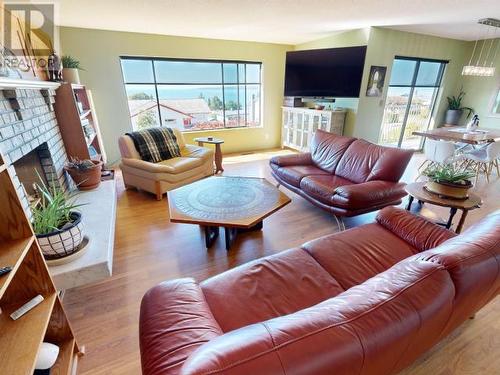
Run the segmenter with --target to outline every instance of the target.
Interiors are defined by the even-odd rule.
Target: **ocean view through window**
[[[165,126],[185,131],[256,127],[261,126],[261,72],[262,66],[261,62],[176,59],[132,57],[121,57],[121,64],[131,121],[134,130],[157,126]]]

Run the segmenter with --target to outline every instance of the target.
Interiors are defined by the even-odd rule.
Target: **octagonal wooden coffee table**
[[[218,237],[220,227],[224,228],[226,249],[229,250],[237,234],[241,232],[259,230],[263,229],[263,219],[290,203],[291,199],[273,185],[263,178],[244,177],[220,177],[207,178],[168,192],[168,203],[171,222],[180,223],[198,224],[203,228],[205,235],[206,248],[210,248]]]

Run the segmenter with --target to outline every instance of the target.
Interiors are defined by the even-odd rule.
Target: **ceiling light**
[[[471,56],[468,65],[464,66],[462,71],[462,75],[471,76],[494,76],[495,72],[495,68],[493,65],[497,55],[500,43],[500,38],[497,42],[495,48],[493,48],[497,32],[500,27],[500,20],[492,18],[486,18],[478,21],[479,24],[487,26],[487,33],[486,38],[482,41],[482,45],[478,55],[476,64],[472,64],[478,44],[479,38],[475,41],[474,49]],[[493,33],[490,42],[484,57],[484,62],[481,63],[485,46],[488,42],[490,29]],[[491,56],[491,61],[488,65],[488,60]],[[493,55],[490,54],[493,50]]]

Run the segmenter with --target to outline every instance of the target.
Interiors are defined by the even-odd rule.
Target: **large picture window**
[[[121,63],[131,120],[134,130],[157,126],[167,126],[187,131],[250,127],[258,127],[261,123],[261,63],[239,61],[190,60],[132,57],[121,57]]]

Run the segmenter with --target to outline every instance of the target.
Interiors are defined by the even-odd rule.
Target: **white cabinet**
[[[309,151],[309,146],[313,136],[317,129],[319,129],[339,135],[343,134],[346,112],[345,110],[320,110],[292,107],[282,107],[282,146],[302,151]]]

